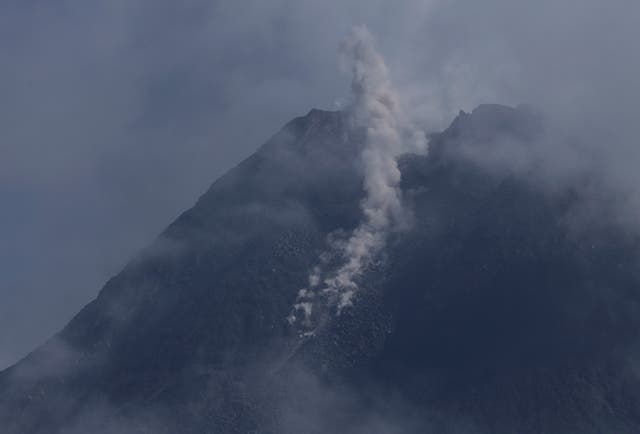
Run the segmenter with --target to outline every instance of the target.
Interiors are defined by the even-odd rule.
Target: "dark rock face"
[[[384,254],[363,278],[355,304],[321,328],[313,338],[301,340],[285,319],[332,231],[352,229],[359,223],[362,175],[357,161],[359,133],[351,130],[345,114],[315,110],[291,122],[256,153],[213,184],[208,192],[119,274],[51,341],[0,375],[0,423],[5,433],[306,433],[339,432],[353,433],[426,432],[451,433],[640,433],[640,363],[637,344],[640,330],[640,290],[637,269],[638,240],[613,226],[575,227],[570,216],[582,193],[576,189],[548,192],[523,177],[488,170],[459,150],[467,146],[487,147],[496,141],[514,140],[534,147],[542,122],[530,109],[488,105],[459,116],[447,130],[431,139],[429,156],[404,155],[400,160],[406,204],[413,210],[414,223],[410,230],[392,234]]]

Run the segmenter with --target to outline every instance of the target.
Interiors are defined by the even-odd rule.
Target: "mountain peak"
[[[338,111],[333,111],[314,108],[312,108],[307,114],[305,117],[308,117],[320,119],[325,119],[330,117],[338,115],[342,112]]]
[[[570,199],[547,195],[517,178],[499,179],[479,167],[472,170],[454,158],[437,165],[445,149],[490,145],[508,135],[530,140],[537,127],[535,114],[524,108],[484,104],[467,114],[462,112],[446,131],[433,137],[429,156],[404,155],[401,167],[403,199],[411,209],[412,225],[391,233],[383,255],[363,271],[353,305],[337,316],[327,315],[313,337],[301,339],[285,321],[319,257],[329,266],[341,260],[325,253],[361,223],[362,179],[357,159],[359,138],[343,112],[316,110],[291,121],[259,150],[215,182],[195,206],[181,215],[148,250],[107,283],[97,299],[84,308],[54,339],[0,376],[0,425],[6,434],[116,433],[372,432],[370,420],[399,432],[486,433],[632,433],[640,431],[640,385],[635,348],[640,328],[636,289],[640,286],[635,259],[640,251],[636,241],[615,234],[573,233],[566,225]]]

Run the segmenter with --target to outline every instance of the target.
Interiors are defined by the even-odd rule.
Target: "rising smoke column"
[[[313,327],[311,317],[314,307],[320,302],[337,308],[338,314],[344,308],[351,305],[358,288],[356,280],[383,249],[390,231],[402,225],[407,219],[407,212],[403,206],[400,186],[401,174],[397,164],[397,157],[406,152],[426,152],[426,141],[424,133],[411,127],[401,110],[398,97],[392,85],[388,69],[381,55],[376,51],[372,36],[365,26],[354,29],[342,46],[341,53],[344,59],[351,66],[354,103],[349,109],[354,128],[363,130],[365,134],[361,149],[360,158],[364,173],[363,185],[365,196],[361,203],[362,222],[347,239],[332,243],[334,248],[343,259],[343,264],[331,272],[324,270],[327,261],[321,257],[320,263],[310,274],[308,287],[300,290],[293,314],[288,318],[292,324],[297,320],[297,312],[303,314],[303,324],[307,327]]]

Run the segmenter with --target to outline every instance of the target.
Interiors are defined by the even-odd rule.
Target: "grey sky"
[[[526,100],[550,111],[571,134],[581,136],[607,155],[604,162],[611,183],[623,187],[640,210],[636,189],[638,110],[640,98],[640,59],[636,47],[640,34],[640,3],[635,0],[541,0],[536,2],[505,0],[445,0],[417,1],[345,0],[337,2],[293,0],[195,0],[178,2],[165,0],[66,0],[55,2],[36,0],[8,0],[0,3],[0,368],[16,360],[64,325],[136,251],[145,246],[180,212],[191,205],[216,177],[251,153],[286,121],[315,107],[332,109],[348,96],[349,76],[339,70],[337,48],[353,25],[366,24],[377,39],[399,89],[418,122],[427,129],[440,129],[461,109],[469,110],[483,102],[519,103]],[[575,154],[550,150],[546,156],[558,164],[558,173],[572,166]]]

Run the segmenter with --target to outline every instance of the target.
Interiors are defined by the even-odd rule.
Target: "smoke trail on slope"
[[[397,157],[406,152],[426,152],[426,141],[424,133],[410,126],[401,110],[398,97],[392,85],[388,69],[381,55],[376,51],[372,36],[365,26],[354,29],[343,45],[341,51],[344,58],[351,66],[354,102],[350,110],[353,126],[365,131],[365,141],[362,145],[360,157],[364,172],[363,187],[366,195],[361,204],[363,218],[361,223],[346,240],[334,240],[330,243],[343,260],[342,265],[327,275],[325,269],[328,255],[321,256],[319,265],[310,272],[308,287],[301,290],[289,321],[294,324],[301,316],[302,325],[313,329],[312,318],[314,307],[320,303],[337,308],[337,312],[350,305],[358,289],[357,280],[364,270],[377,256],[384,247],[390,231],[402,225],[408,219],[403,205],[400,187],[401,174],[396,161]]]

